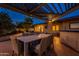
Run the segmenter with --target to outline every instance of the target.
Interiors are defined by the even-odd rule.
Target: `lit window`
[[[52,26],[52,30],[55,31],[55,26]]]
[[[58,32],[59,28],[59,25],[56,25],[56,29]]]

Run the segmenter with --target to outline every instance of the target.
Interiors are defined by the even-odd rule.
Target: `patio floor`
[[[79,56],[79,53],[76,52],[70,48],[61,43],[59,37],[54,37],[53,41],[54,47],[54,49],[50,50],[48,53],[49,56],[56,56],[54,55],[61,56]],[[12,55],[12,49],[11,42],[9,41],[3,41],[5,42],[0,42],[0,48],[0,55]],[[1,53],[5,53],[3,54],[1,54]],[[51,52],[52,52],[52,53],[51,54]]]
[[[79,53],[78,53],[72,49],[67,46],[66,46],[63,44],[61,42],[59,37],[54,37],[53,41],[54,45],[54,49],[56,53],[56,55],[61,56],[79,56]]]

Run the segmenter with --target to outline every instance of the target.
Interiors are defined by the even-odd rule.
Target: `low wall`
[[[9,40],[9,34],[8,36],[4,36],[0,37],[0,42]]]
[[[10,40],[10,36],[22,36],[24,34],[22,33],[17,33],[19,34],[8,35],[0,37],[0,42]]]
[[[77,51],[79,52],[79,32],[60,32],[60,38],[61,42],[71,47]]]

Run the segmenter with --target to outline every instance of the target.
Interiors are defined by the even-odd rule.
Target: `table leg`
[[[29,53],[28,47],[28,43],[24,43],[24,56],[28,56],[29,55],[28,51]]]

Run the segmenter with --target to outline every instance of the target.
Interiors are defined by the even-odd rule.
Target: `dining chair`
[[[44,54],[42,53],[46,53],[47,55],[47,49],[49,46],[51,41],[52,40],[48,38],[50,37],[44,37],[46,38],[42,38],[40,44],[39,44],[36,46],[34,52],[35,50],[35,54],[36,53],[40,56]]]
[[[20,54],[18,46],[17,37],[23,35],[21,34],[18,34],[10,36],[12,46],[13,54],[19,56],[17,55],[21,55]]]

